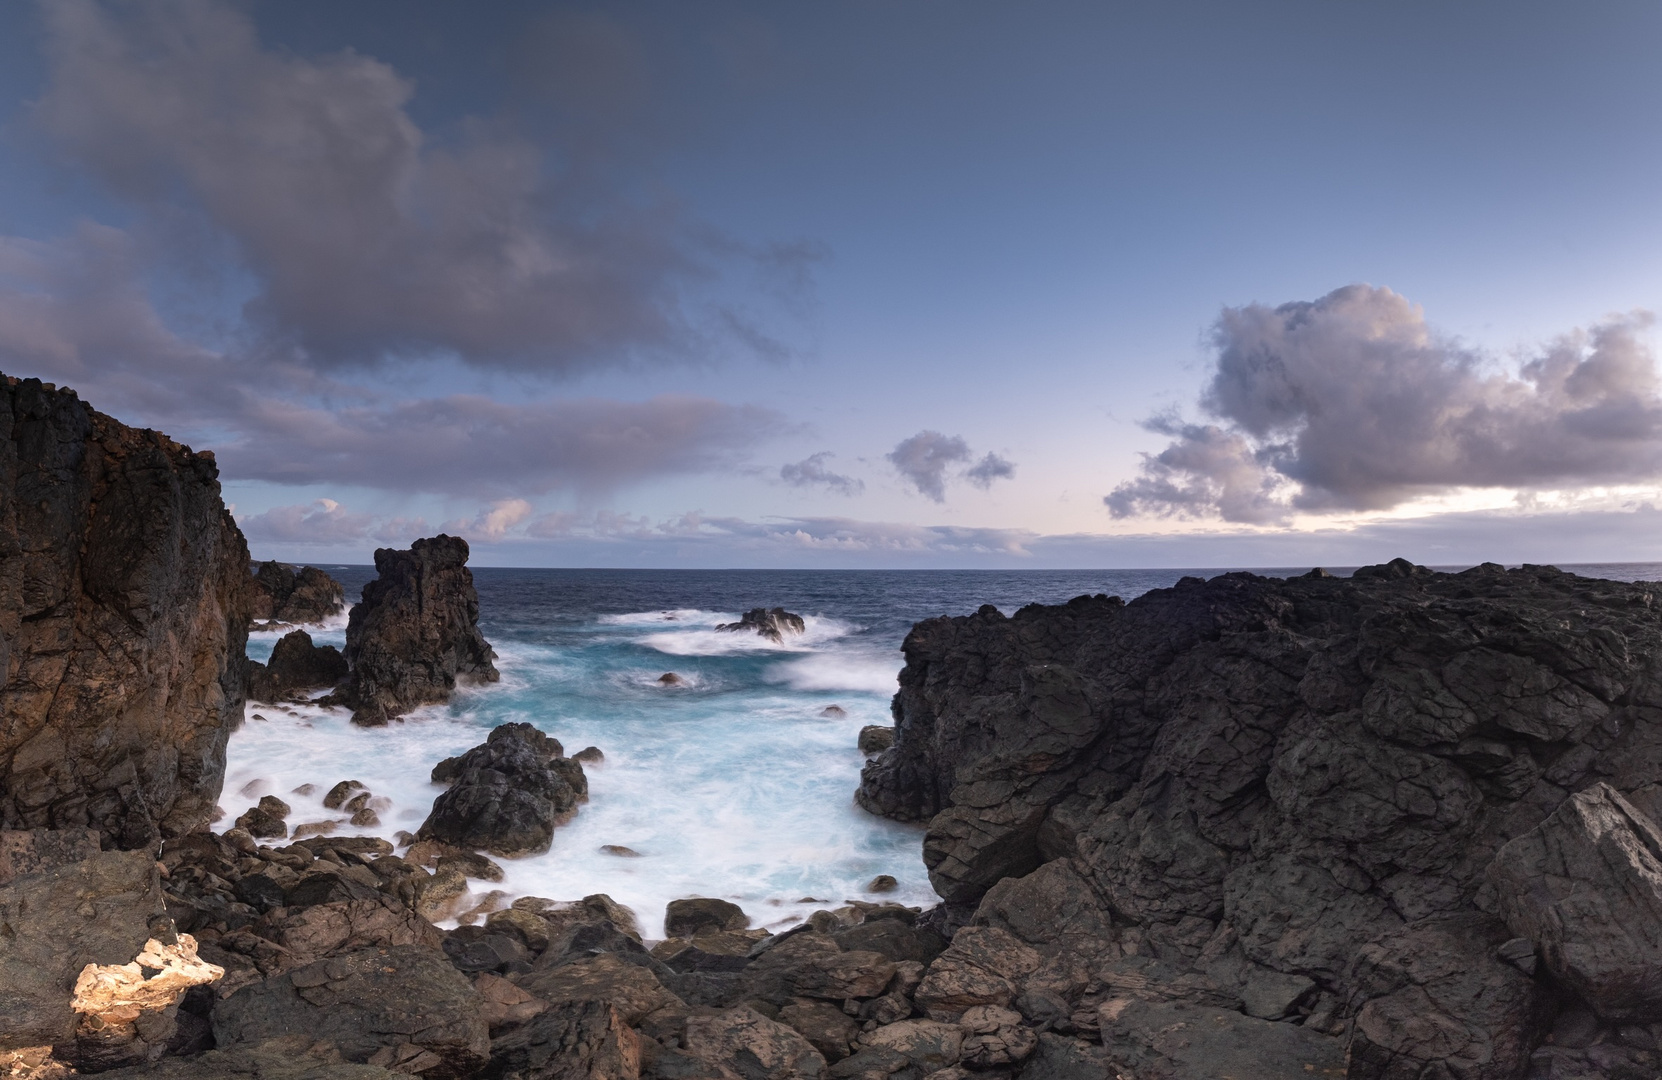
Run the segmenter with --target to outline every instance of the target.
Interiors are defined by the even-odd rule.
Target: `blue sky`
[[[1662,287],[1659,10],[1640,4],[533,4],[285,3],[13,4],[0,13],[0,370],[75,386],[100,409],[216,451],[235,511],[259,556],[364,562],[372,548],[443,528],[470,536],[479,563],[508,565],[1083,566],[1354,564],[1402,555],[1425,562],[1662,560],[1651,519],[1662,462],[1662,417],[1648,316]]]

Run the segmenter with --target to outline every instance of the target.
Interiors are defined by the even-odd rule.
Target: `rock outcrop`
[[[344,587],[323,570],[309,566],[297,569],[282,563],[267,560],[255,569],[251,597],[251,616],[253,620],[281,624],[318,624],[339,613],[345,606]]]
[[[223,504],[212,454],[194,452],[155,431],[132,429],[88,407],[73,393],[29,379],[4,378],[0,385],[0,716],[0,828],[96,827],[109,847],[139,848],[206,823],[223,784],[225,740],[240,719],[246,682],[244,651],[250,614],[249,559],[243,538]]]
[[[464,539],[442,535],[415,541],[410,550],[379,549],[374,553],[378,577],[364,587],[362,600],[351,608],[343,653],[351,671],[330,702],[353,708],[353,722],[370,726],[383,724],[420,705],[447,702],[458,683],[497,681],[494,653],[478,628],[479,607],[471,573],[466,566],[469,550]]]
[[[746,611],[736,623],[718,624],[714,629],[731,632],[752,632],[776,643],[782,643],[785,635],[802,635],[806,628],[804,618],[779,607],[770,609],[758,608]]]
[[[561,744],[528,723],[510,723],[494,728],[485,742],[457,758],[446,759],[433,769],[432,781],[452,785],[435,799],[433,808],[417,835],[422,839],[514,857],[548,850],[555,826],[568,818],[587,794],[587,782],[581,763],[564,757]]]
[[[919,623],[906,640],[894,746],[866,764],[857,800],[870,811],[928,823],[923,856],[945,905],[932,918],[955,935],[914,992],[919,1011],[987,1038],[963,1064],[988,1068],[1021,1051],[1141,1076],[1295,1076],[1520,1078],[1536,1063],[1553,1075],[1654,1075],[1661,1061],[1648,1024],[1662,1019],[1662,960],[1655,928],[1662,896],[1662,594],[1654,584],[1590,580],[1542,566],[1437,574],[1400,560],[1338,580],[1320,571],[1285,581],[1238,573],[1151,592],[1129,604],[1104,596]],[[1008,1010],[1072,1043],[1013,1041],[980,1009]]]
[[[249,699],[262,702],[278,702],[306,698],[306,691],[333,687],[348,674],[348,667],[340,651],[331,645],[315,645],[307,631],[296,630],[287,634],[277,642],[267,663],[249,662]]]

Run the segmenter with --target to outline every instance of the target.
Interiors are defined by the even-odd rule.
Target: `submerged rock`
[[[353,708],[353,723],[370,726],[381,725],[420,705],[446,702],[458,684],[496,681],[499,676],[492,662],[495,654],[478,629],[478,598],[466,563],[469,553],[465,539],[442,535],[415,541],[410,550],[378,549],[374,555],[378,578],[364,587],[362,600],[351,609],[344,653],[350,672],[337,691],[324,702]]]
[[[222,501],[214,460],[153,431],[130,428],[86,406],[72,391],[55,389],[37,380],[0,378],[0,587],[0,828],[97,827],[108,846],[136,849],[207,823],[223,783],[226,739],[243,717],[250,582],[246,544]]]
[[[665,672],[654,681],[664,686],[681,686],[686,685],[686,680],[681,676],[673,672]]]
[[[716,630],[733,632],[750,631],[777,643],[782,642],[785,635],[801,635],[806,631],[805,622],[801,616],[777,607],[770,609],[758,608],[745,612],[737,623],[717,624]]]
[[[527,723],[509,723],[492,730],[486,742],[456,759],[448,759],[434,769],[434,781],[452,780],[452,786],[435,800],[433,809],[417,834],[418,838],[513,857],[547,851],[555,826],[569,815],[588,792],[581,764],[561,756],[560,744]]]
[[[254,572],[251,605],[251,619],[281,624],[318,624],[344,609],[344,587],[321,569],[309,566],[298,569],[275,561],[267,561],[259,565]]]

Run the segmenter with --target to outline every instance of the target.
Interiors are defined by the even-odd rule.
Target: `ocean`
[[[289,826],[339,819],[320,800],[336,781],[357,779],[384,800],[379,828],[336,827],[331,833],[385,835],[418,829],[440,789],[427,779],[434,763],[479,744],[497,724],[524,720],[560,740],[568,754],[596,745],[606,760],[588,768],[590,798],[541,855],[501,862],[507,874],[501,885],[473,882],[473,889],[569,900],[600,892],[633,909],[647,937],[660,936],[667,901],[686,896],[718,896],[743,906],[755,925],[781,930],[816,909],[855,899],[935,904],[921,857],[922,826],[891,822],[863,812],[852,801],[863,759],[855,744],[861,726],[888,723],[904,635],[918,619],[969,613],[988,602],[1009,613],[1030,602],[1058,603],[1087,592],[1133,597],[1191,574],[1210,577],[1224,570],[972,571],[831,571],[549,570],[474,568],[483,632],[498,654],[499,684],[461,689],[447,705],[424,708],[383,729],[354,728],[344,710],[251,704],[229,744],[222,828],[267,793],[290,803]],[[750,608],[776,606],[804,615],[808,631],[781,644],[714,629]],[[1662,563],[1567,567],[1581,573],[1629,580],[1662,578]],[[373,567],[325,566],[356,600]],[[310,631],[318,643],[344,644],[345,615]],[[249,656],[264,661],[280,633],[251,634]],[[881,873],[897,879],[897,891],[874,896],[866,888]],[[681,676],[683,686],[657,682],[666,671]],[[605,847],[627,847],[635,856],[607,854]],[[1282,576],[1302,569],[1255,571]]]

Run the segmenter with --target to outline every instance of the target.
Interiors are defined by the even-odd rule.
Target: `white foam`
[[[777,642],[754,632],[718,630],[714,627],[721,622],[738,622],[738,616],[715,615],[702,626],[643,635],[638,642],[668,655],[683,656],[717,656],[741,653],[802,652],[816,649],[854,632],[859,628],[841,620],[810,615],[804,617],[805,631],[801,634],[787,634]]]
[[[891,695],[898,689],[897,681],[900,664],[892,658],[833,652],[817,653],[771,666],[764,676],[769,682],[782,683],[797,691],[852,691]]]

